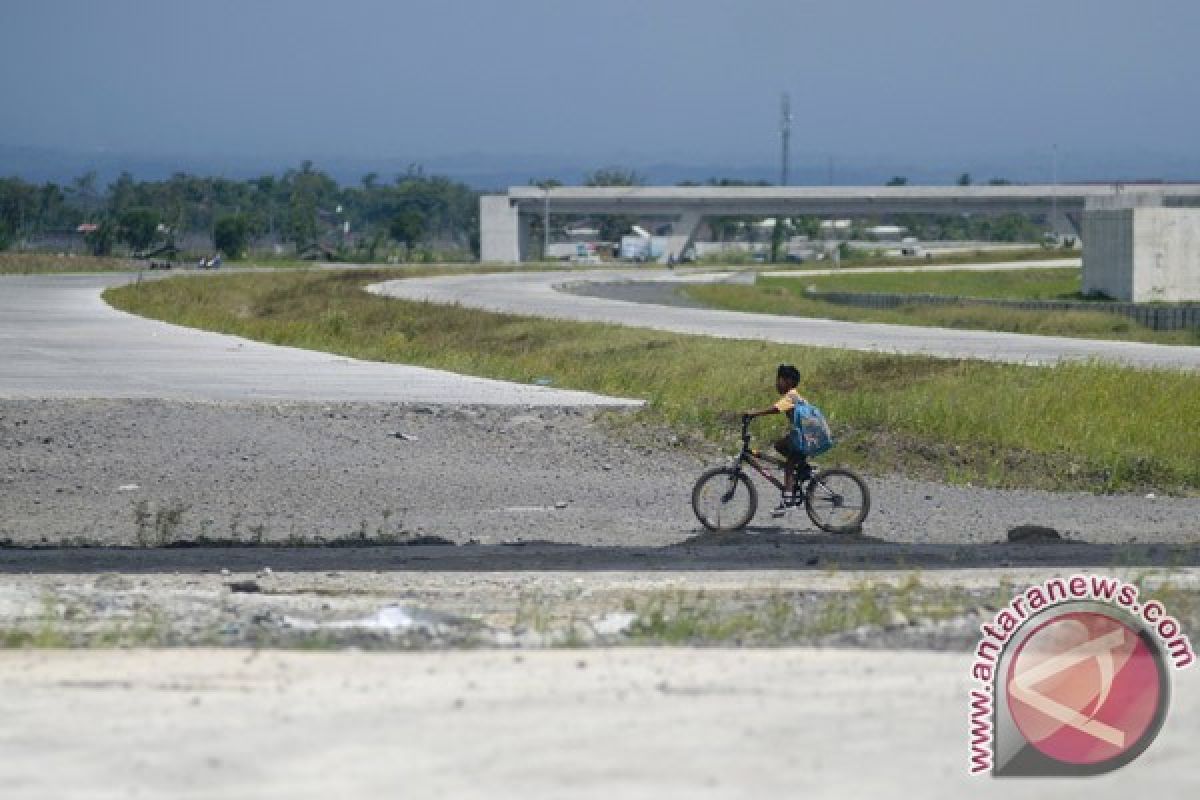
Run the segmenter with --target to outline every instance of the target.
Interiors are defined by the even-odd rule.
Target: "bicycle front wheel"
[[[818,528],[831,533],[859,533],[870,508],[870,493],[865,483],[855,472],[842,468],[834,468],[819,472],[811,478],[805,493],[805,507],[809,517]]]
[[[732,531],[745,527],[753,517],[757,508],[757,491],[745,473],[732,467],[717,467],[704,472],[697,481],[692,492],[692,507],[699,521],[709,530],[722,531]]]

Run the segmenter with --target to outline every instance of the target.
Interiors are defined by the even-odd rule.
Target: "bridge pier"
[[[1084,251],[1083,292],[1101,292],[1113,299],[1136,302],[1191,302],[1200,300],[1200,207],[1165,207],[1161,196],[1150,194],[1130,194],[1103,201],[1090,201],[1084,215]]]
[[[704,215],[700,211],[688,210],[681,213],[678,219],[672,225],[672,233],[667,237],[665,257],[670,261],[679,262],[683,256],[694,243],[698,230],[704,219]]]
[[[527,225],[522,226],[518,209],[507,195],[483,195],[480,199],[480,257],[482,262],[497,263],[520,263],[528,251],[528,236],[522,236],[521,232]]]

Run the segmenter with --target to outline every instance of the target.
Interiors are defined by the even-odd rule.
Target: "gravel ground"
[[[926,601],[876,599],[888,617],[861,610],[858,584],[876,571],[1196,565],[1200,499],[1073,495],[951,487],[894,477],[868,476],[875,502],[862,536],[831,536],[816,532],[801,511],[775,522],[763,510],[746,532],[713,534],[698,527],[688,503],[693,480],[721,454],[664,432],[623,424],[590,409],[344,405],[222,405],[159,400],[0,400],[0,574],[8,574],[0,599],[0,645],[124,644],[416,648],[617,644],[633,641],[716,641],[963,649],[973,640],[984,607],[1003,578],[997,575],[949,601],[937,593]],[[1056,528],[1064,538],[1011,542],[1008,530],[1031,522]],[[813,590],[822,575],[843,571],[863,577]],[[705,588],[714,575],[742,569],[733,584]]]
[[[123,546],[193,542],[287,543],[350,542],[477,545],[481,555],[515,544],[550,543],[577,557],[619,549],[722,546],[729,559],[757,546],[767,560],[823,546],[871,558],[887,553],[899,558],[969,560],[973,549],[982,563],[1021,557],[987,550],[1016,525],[1051,526],[1076,544],[1064,546],[1078,559],[1096,558],[1084,546],[1172,548],[1159,557],[1192,564],[1200,537],[1200,498],[1105,496],[955,487],[895,477],[869,476],[874,505],[861,537],[820,537],[800,511],[779,522],[765,514],[772,496],[763,489],[759,514],[748,531],[733,536],[705,534],[690,511],[689,491],[701,468],[721,458],[716,450],[699,451],[663,432],[635,430],[619,435],[593,411],[575,408],[463,408],[362,405],[221,405],[152,400],[0,400],[0,539],[14,545],[86,544]]]

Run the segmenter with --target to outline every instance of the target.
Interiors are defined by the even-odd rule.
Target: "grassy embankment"
[[[31,253],[0,252],[0,274],[44,274],[67,273],[119,272],[136,271],[139,267],[139,262],[130,259],[114,257],[97,257],[86,255],[66,255]]]
[[[1142,371],[1103,365],[1069,365],[1045,368],[871,354],[672,334],[597,324],[553,321],[381,298],[362,292],[364,284],[396,276],[386,272],[340,272],[252,274],[168,280],[110,290],[105,297],[119,308],[160,319],[261,340],[382,361],[409,363],[522,382],[549,376],[557,386],[646,399],[648,406],[637,419],[651,425],[668,425],[683,434],[732,444],[736,410],[769,402],[777,363],[796,362],[803,373],[802,389],[829,414],[843,443],[827,458],[883,471],[990,485],[1195,493],[1200,487],[1200,376],[1170,371]],[[778,424],[759,425],[765,435]]]
[[[814,275],[801,278],[783,277],[761,277],[758,284],[764,287],[781,287],[792,291],[801,292],[811,286],[823,291],[898,293],[918,293],[965,297],[1022,300],[1050,300],[1081,301],[1081,270],[1075,267],[1015,270],[975,271],[968,270],[935,272],[926,271],[871,273],[842,273],[830,275]]]
[[[866,309],[825,302],[805,295],[805,290],[906,294],[933,294],[950,296],[1026,300],[1082,300],[1078,268],[1013,271],[868,274],[790,277],[761,277],[754,286],[714,285],[689,286],[682,291],[691,298],[713,308],[845,320],[1132,341],[1182,345],[1200,345],[1200,330],[1153,331],[1122,315],[1105,313],[1099,302],[1095,311],[1041,311],[965,305],[929,305],[916,302],[893,309]]]

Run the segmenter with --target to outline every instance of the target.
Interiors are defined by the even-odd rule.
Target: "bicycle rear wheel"
[[[705,471],[697,481],[692,492],[692,507],[699,521],[708,529],[718,531],[730,531],[742,528],[753,518],[757,508],[757,491],[745,473],[732,467],[718,467]]]
[[[870,508],[870,493],[865,483],[856,473],[844,468],[832,468],[817,473],[810,479],[805,494],[805,507],[809,517],[818,528],[831,533],[859,533]]]

